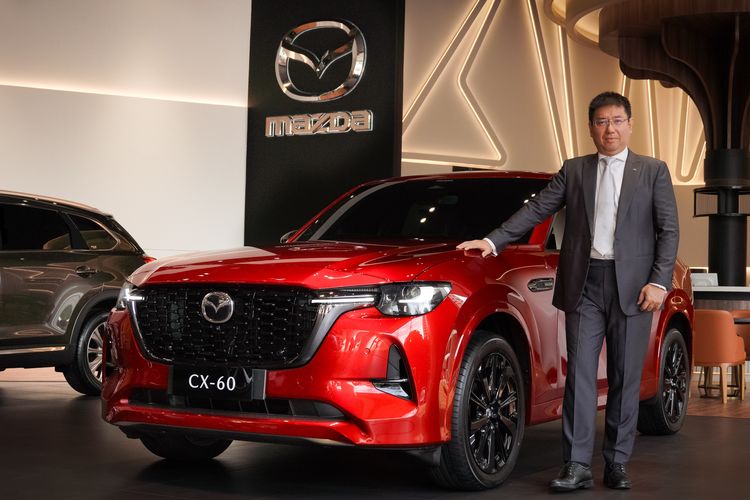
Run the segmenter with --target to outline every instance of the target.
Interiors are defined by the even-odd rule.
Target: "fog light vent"
[[[373,384],[377,389],[397,397],[404,399],[412,400],[414,396],[413,386],[408,367],[404,358],[396,345],[392,345],[389,350],[388,361],[386,372],[386,379],[381,379],[373,380]]]

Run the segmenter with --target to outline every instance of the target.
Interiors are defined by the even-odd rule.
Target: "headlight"
[[[316,297],[311,300],[312,304],[319,304],[332,307],[337,306],[351,306],[351,308],[374,306],[383,314],[391,316],[414,316],[428,313],[438,306],[447,296],[451,290],[451,284],[442,282],[408,282],[369,287],[328,289],[318,292]]]
[[[131,283],[127,281],[125,281],[120,291],[115,307],[115,309],[119,310],[123,310],[127,308],[129,303],[143,300],[144,298],[140,291]]]
[[[381,287],[380,299],[376,307],[381,313],[391,316],[411,316],[425,314],[436,308],[447,296],[451,289],[451,285],[447,283],[429,283],[425,282],[419,283],[414,282],[398,284],[386,285]]]
[[[311,304],[338,305],[367,306],[374,305],[377,299],[378,293],[377,287],[364,287],[356,288],[342,288],[326,290],[318,292],[316,298],[311,300]]]

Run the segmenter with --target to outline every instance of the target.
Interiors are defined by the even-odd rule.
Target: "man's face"
[[[590,134],[599,153],[608,156],[612,156],[624,150],[628,145],[632,132],[632,124],[623,106],[615,105],[605,105],[595,110],[592,121],[589,125]]]

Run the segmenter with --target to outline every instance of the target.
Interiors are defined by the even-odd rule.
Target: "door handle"
[[[87,266],[80,266],[75,269],[76,274],[77,274],[82,277],[89,277],[97,273],[98,271],[97,269],[91,268]]]
[[[528,282],[528,289],[533,292],[540,292],[545,291],[552,290],[554,285],[554,278],[538,278],[532,280]]]

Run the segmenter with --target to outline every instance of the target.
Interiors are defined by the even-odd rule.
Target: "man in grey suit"
[[[606,464],[604,482],[609,488],[626,489],[632,487],[625,468],[632,452],[638,416],[640,381],[654,311],[660,308],[671,284],[679,237],[676,203],[668,169],[664,162],[630,152],[627,146],[632,133],[631,106],[627,98],[614,92],[605,92],[595,97],[589,107],[589,130],[598,153],[567,160],[548,186],[484,239],[464,242],[457,247],[466,250],[479,249],[484,257],[495,255],[534,226],[566,206],[566,221],[552,305],[566,312],[566,332],[568,368],[563,406],[563,456],[565,464],[550,486],[553,491],[568,491],[593,486],[591,467],[596,425],[598,359],[605,337],[607,342],[607,368],[608,390],[603,451]]]

